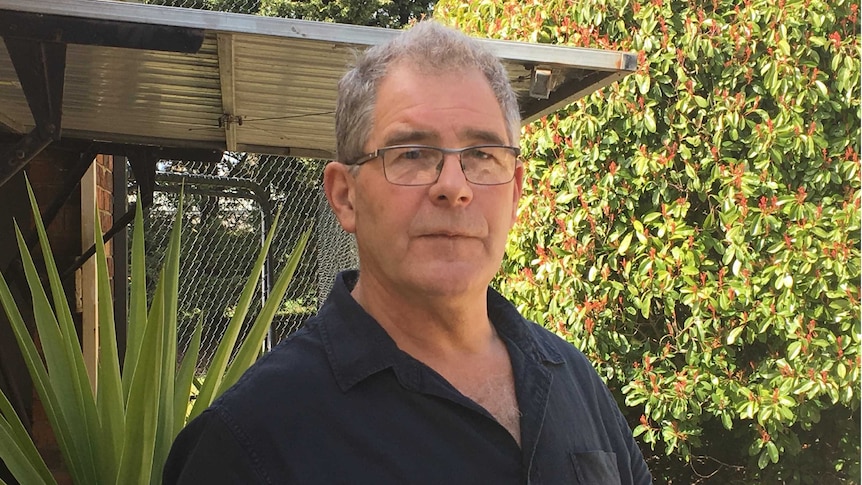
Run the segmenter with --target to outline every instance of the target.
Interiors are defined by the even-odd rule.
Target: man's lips
[[[432,217],[420,218],[413,223],[408,229],[408,237],[449,238],[476,238],[480,239],[486,237],[488,233],[487,225],[479,221],[468,220],[464,218],[454,218],[454,220],[445,220]]]
[[[451,231],[436,231],[426,232],[420,233],[419,237],[440,238],[476,238],[480,236],[472,233],[465,232]]]

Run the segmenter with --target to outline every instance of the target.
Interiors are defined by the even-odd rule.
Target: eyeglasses
[[[382,160],[385,177],[391,184],[413,186],[434,184],[438,179],[441,172],[446,154],[458,154],[463,174],[468,182],[481,185],[497,185],[507,183],[513,179],[520,151],[518,147],[499,145],[479,145],[456,149],[443,148],[421,145],[399,145],[380,148],[371,153],[361,156],[346,164],[358,166],[378,158]]]

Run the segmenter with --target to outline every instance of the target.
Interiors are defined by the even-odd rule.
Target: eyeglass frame
[[[361,155],[344,164],[350,167],[358,167],[375,159],[380,158],[383,165],[384,176],[388,182],[394,185],[407,186],[423,186],[432,185],[437,182],[442,171],[443,163],[447,154],[458,154],[458,158],[462,173],[468,182],[477,185],[489,186],[502,185],[512,181],[514,177],[518,163],[521,159],[521,150],[519,147],[500,144],[488,144],[474,145],[461,148],[445,148],[428,145],[414,144],[405,144],[403,145],[394,145],[377,148],[374,152]],[[419,184],[408,184],[392,182],[386,174],[386,166],[383,155],[387,151],[395,149],[404,149],[406,148],[429,149],[438,151],[443,154],[435,179],[431,182]],[[492,183],[479,183],[470,181],[464,171],[462,156],[464,152],[473,149],[480,149],[483,148],[505,148],[511,150],[515,156],[515,163],[512,168],[512,173],[510,178],[502,182]]]

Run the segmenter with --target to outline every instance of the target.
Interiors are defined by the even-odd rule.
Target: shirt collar
[[[386,331],[356,301],[350,293],[358,278],[358,271],[352,270],[338,273],[329,296],[315,319],[334,375],[341,389],[345,392],[362,380],[386,368],[408,365],[412,367],[415,361],[398,348]],[[562,356],[547,341],[536,339],[531,327],[536,325],[525,320],[508,300],[489,287],[488,292],[488,308],[490,318],[499,333],[517,345],[528,359],[544,363],[558,364],[563,362]]]

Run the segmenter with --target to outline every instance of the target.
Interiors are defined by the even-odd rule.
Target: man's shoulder
[[[241,376],[239,380],[220,397],[215,404],[221,408],[233,410],[253,405],[262,409],[289,396],[291,401],[319,391],[331,376],[325,350],[312,317],[305,325],[260,358]]]

